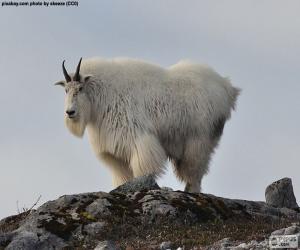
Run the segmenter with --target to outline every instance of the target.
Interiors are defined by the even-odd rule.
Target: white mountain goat
[[[182,61],[166,69],[139,60],[127,59],[116,59],[108,60],[93,58],[80,61],[74,74],[68,74],[63,62],[62,66],[65,80],[55,83],[64,87],[66,92],[65,107],[65,123],[67,127],[74,135],[82,137],[86,128],[93,149],[98,158],[108,165],[112,170],[114,186],[118,186],[135,177],[152,174],[156,177],[164,171],[167,159],[173,163],[175,172],[178,178],[186,184],[185,191],[194,192],[200,192],[202,178],[208,171],[209,160],[222,134],[225,122],[230,118],[231,110],[234,109],[239,90],[231,85],[228,79],[222,77],[208,66],[196,64],[186,61]]]

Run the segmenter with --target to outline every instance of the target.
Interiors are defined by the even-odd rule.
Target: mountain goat
[[[63,61],[62,66],[65,80],[55,83],[64,87],[66,92],[65,107],[65,123],[67,127],[75,136],[82,137],[87,127],[89,140],[97,157],[109,166],[112,171],[114,185],[118,186],[135,177],[152,174],[156,177],[163,172],[168,158],[173,164],[175,173],[178,178],[186,184],[185,191],[192,192],[200,192],[202,178],[207,172],[210,158],[221,137],[226,120],[230,118],[231,110],[234,109],[239,90],[231,85],[228,79],[222,77],[209,67],[204,65],[195,64],[188,61],[182,61],[166,69],[139,60],[129,59],[113,59],[109,60],[93,58],[80,61],[74,74],[68,74]]]

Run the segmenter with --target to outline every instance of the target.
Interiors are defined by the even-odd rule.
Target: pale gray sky
[[[171,65],[182,59],[188,59],[209,64],[224,76],[229,76],[234,84],[243,90],[232,118],[227,124],[219,147],[211,163],[211,172],[204,178],[203,191],[224,197],[263,200],[265,187],[274,180],[287,176],[292,177],[296,195],[300,198],[300,172],[299,167],[300,143],[298,130],[300,126],[299,110],[300,102],[300,34],[299,1],[255,0],[202,1],[198,0],[118,0],[81,0],[79,8],[24,8],[18,7],[0,8],[0,73],[1,77],[0,118],[1,122],[0,139],[0,191],[1,197],[0,218],[17,212],[16,200],[20,207],[30,207],[41,193],[43,202],[65,194],[103,190],[108,191],[112,188],[110,175],[107,169],[99,163],[93,154],[86,137],[82,140],[73,137],[63,125],[63,107],[64,91],[52,84],[62,78],[61,61],[66,58],[69,70],[73,70],[81,56],[85,58],[93,56],[109,57],[122,56],[140,58],[165,66]],[[183,188],[170,171],[158,182],[162,185],[178,189]]]

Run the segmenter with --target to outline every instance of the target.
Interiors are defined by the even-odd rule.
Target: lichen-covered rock
[[[14,239],[6,248],[8,250],[20,249],[20,250],[24,249],[25,250],[37,249],[37,246],[39,241],[38,237],[35,233],[29,232],[24,231],[17,235]]]
[[[116,244],[112,241],[102,241],[101,243],[100,241],[94,249],[95,250],[119,250],[119,248],[117,248]]]
[[[293,181],[289,178],[284,178],[274,182],[267,187],[265,192],[266,202],[268,205],[280,208],[284,207],[293,209],[298,208],[298,204],[297,204],[293,189],[292,182]]]
[[[125,194],[140,191],[146,191],[160,189],[160,188],[156,182],[154,177],[151,175],[148,175],[144,176],[138,177],[118,187],[110,192],[111,193],[123,193]]]
[[[105,199],[101,198],[94,201],[86,207],[86,213],[93,217],[106,216],[112,215],[111,214],[110,210],[111,204],[107,199]]]
[[[107,225],[103,222],[95,222],[88,224],[84,226],[83,232],[93,237],[94,236],[96,236],[103,232],[105,229],[105,225]]]
[[[155,227],[160,227],[163,231],[166,225],[178,226],[177,228],[199,225],[216,225],[228,221],[247,221],[256,220],[281,221],[285,219],[300,220],[300,215],[296,210],[285,208],[278,208],[270,206],[264,202],[259,202],[227,199],[206,194],[197,194],[158,189],[155,184],[145,185],[135,179],[132,183],[128,183],[127,187],[133,188],[136,184],[137,190],[123,187],[110,193],[98,192],[62,196],[56,200],[47,202],[36,210],[19,215],[10,217],[0,221],[0,248],[15,249],[59,249],[63,248],[70,249],[99,249],[103,241],[112,241],[120,244],[118,236],[127,237],[134,235],[141,235],[146,240],[148,236],[139,231],[144,229],[150,231]],[[225,249],[230,244],[237,246],[244,242],[224,242],[218,245]],[[163,240],[169,240],[162,238],[160,242],[149,241],[149,245],[156,249]],[[297,232],[298,227],[284,229],[288,233]],[[137,246],[142,244],[136,241]],[[247,247],[252,245],[247,242]],[[184,247],[179,245],[173,247]],[[187,232],[182,232],[183,236]]]
[[[63,240],[51,234],[39,235],[37,233],[25,231],[21,231],[20,233],[16,235],[13,240],[9,243],[5,249],[8,250],[42,250],[61,249],[68,246]]]
[[[171,249],[172,245],[172,242],[168,241],[164,242],[163,241],[160,245],[160,249],[162,250],[166,250]]]

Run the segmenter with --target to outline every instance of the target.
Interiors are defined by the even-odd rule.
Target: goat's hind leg
[[[174,161],[173,159],[174,170],[177,177],[186,184],[185,189],[186,192],[191,192],[196,193],[201,192],[201,182],[204,175],[208,172],[208,168],[210,157],[212,150],[209,141],[203,140],[189,140],[185,146],[184,153],[182,159]]]

